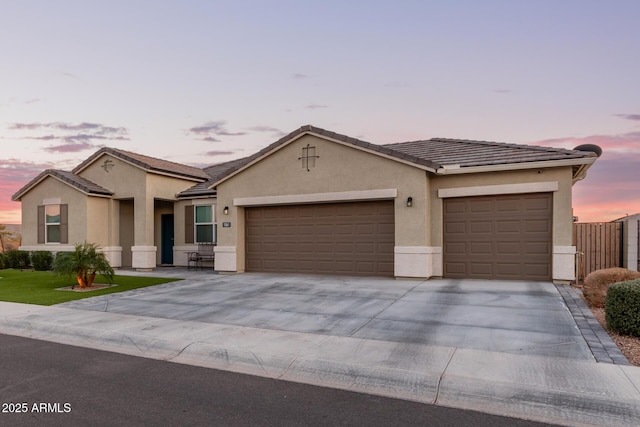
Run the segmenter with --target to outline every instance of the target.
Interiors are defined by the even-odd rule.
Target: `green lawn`
[[[125,291],[175,281],[179,279],[134,276],[114,276],[113,284],[118,286],[87,292],[78,292],[54,290],[58,288],[65,287],[77,284],[74,278],[57,275],[49,271],[38,271],[7,269],[0,271],[0,301],[45,305],[50,305],[96,296]],[[94,283],[99,284],[105,284],[109,283],[101,276],[97,276]]]

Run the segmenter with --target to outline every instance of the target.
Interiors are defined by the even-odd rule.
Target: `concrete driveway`
[[[268,329],[359,338],[392,342],[421,344],[516,354],[554,357],[590,361],[595,359],[553,283],[459,280],[414,281],[374,278],[249,274],[233,275],[193,274],[187,280],[128,292],[70,302],[57,306],[68,308]]]

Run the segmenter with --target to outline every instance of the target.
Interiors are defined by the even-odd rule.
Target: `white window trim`
[[[60,227],[61,229],[61,209],[60,204],[49,204],[45,206],[44,222],[45,234],[45,244],[52,245],[58,245],[62,243],[60,241],[54,242],[49,242],[49,226],[53,226],[57,225],[59,228],[59,233],[61,232]],[[59,212],[59,216],[60,218],[58,222],[47,222],[47,212],[46,208],[49,206],[58,206]]]
[[[205,243],[217,243],[217,228],[216,213],[215,204],[199,204],[194,206],[194,231],[194,244]],[[213,242],[199,242],[198,239],[197,227],[204,225],[212,225],[212,232],[214,240]],[[212,212],[212,222],[197,222],[197,211],[198,207],[210,207]]]

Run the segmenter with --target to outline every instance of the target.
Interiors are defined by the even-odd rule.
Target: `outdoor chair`
[[[197,252],[188,252],[188,269],[194,268],[195,269],[199,269],[203,268],[205,263],[211,263],[211,268],[213,269],[215,265],[215,255],[214,250],[215,244],[211,243],[199,243]]]

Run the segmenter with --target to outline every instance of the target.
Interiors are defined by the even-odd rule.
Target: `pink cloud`
[[[603,148],[603,154],[589,170],[585,179],[573,186],[573,197],[574,215],[578,216],[580,222],[606,222],[622,217],[627,214],[640,213],[640,196],[638,196],[638,185],[640,178],[640,131],[614,135],[596,135],[581,137],[558,138],[534,142],[532,144],[572,149],[581,144],[595,144]]]
[[[21,223],[20,208],[20,203],[12,201],[10,197],[42,171],[52,166],[51,164],[40,164],[12,159],[0,160],[0,223]]]

